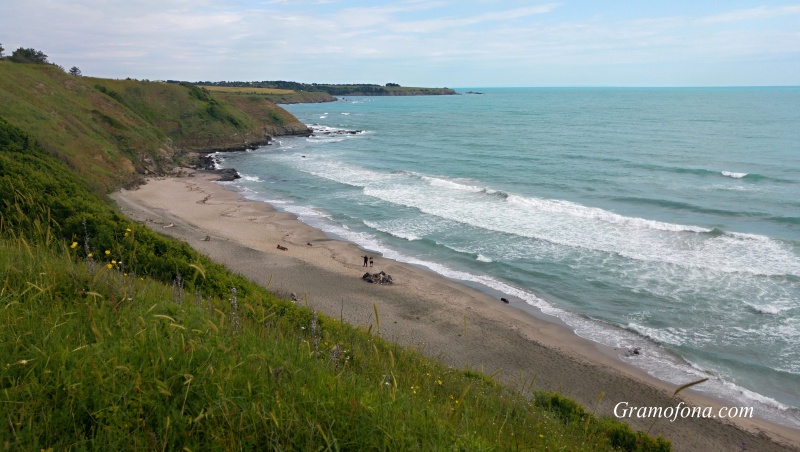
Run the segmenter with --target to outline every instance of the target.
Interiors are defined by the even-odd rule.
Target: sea
[[[800,87],[744,87],[740,88],[468,88],[453,96],[387,97],[346,97],[330,103],[283,106],[315,131],[311,137],[280,137],[272,144],[248,151],[216,154],[219,167],[235,167],[243,177],[228,187],[287,212],[334,237],[350,241],[377,255],[416,265],[509,299],[513,305],[558,318],[581,337],[619,349],[621,359],[677,386],[706,377],[710,380],[693,388],[732,407],[754,407],[755,416],[800,429]]]

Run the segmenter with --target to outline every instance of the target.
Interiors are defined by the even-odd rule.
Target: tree
[[[76,66],[74,66],[69,70],[69,74],[76,76],[80,76],[82,75],[81,70]]]
[[[3,53],[5,49],[4,48],[2,45],[2,43],[0,43],[0,58],[4,57],[3,56]]]
[[[12,53],[11,58],[12,61],[20,63],[47,64],[48,62],[47,60],[48,56],[41,51],[38,51],[32,48],[27,48],[27,49],[20,47]]]

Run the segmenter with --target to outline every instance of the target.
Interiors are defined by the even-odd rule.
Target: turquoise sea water
[[[697,387],[736,406],[755,406],[757,416],[800,428],[800,107],[800,88],[587,89],[472,89],[484,95],[347,98],[334,103],[285,106],[291,112],[318,131],[311,138],[280,138],[277,143],[251,151],[218,155],[220,166],[237,168],[244,178],[232,184],[247,195],[298,215],[301,220],[391,258],[425,266],[444,275],[502,292],[515,303],[526,303],[561,318],[581,336],[619,348],[641,347],[642,355],[622,358],[676,385],[709,375],[712,381]]]

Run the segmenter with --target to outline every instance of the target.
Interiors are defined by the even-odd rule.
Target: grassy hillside
[[[264,103],[254,104],[247,112],[195,86],[130,80],[115,80],[70,76],[53,65],[20,64],[0,60],[0,116],[29,133],[46,149],[89,180],[95,189],[101,192],[109,191],[136,178],[137,174],[162,172],[170,168],[179,157],[188,152],[244,147],[265,142],[268,136],[307,133],[306,127],[286,111],[274,105]]]
[[[317,103],[332,102],[337,101],[335,97],[325,92],[317,91],[298,91],[287,89],[252,87],[218,86],[202,86],[206,89],[227,101],[235,102],[237,98],[245,98],[253,102],[267,101],[276,104],[311,103]]]
[[[26,133],[0,118],[0,391],[1,444],[8,450],[77,449],[124,450],[339,450],[669,450],[669,442],[633,432],[617,420],[599,419],[573,402],[556,394],[529,392],[532,382],[519,382],[519,388],[504,387],[481,373],[452,369],[381,339],[378,309],[374,326],[355,328],[288,302],[199,255],[185,244],[169,240],[121,216],[89,188],[87,180]],[[77,161],[91,157],[75,154]]]
[[[263,94],[273,96],[281,95],[286,96],[295,96],[302,95],[306,97],[317,98],[326,94],[332,100],[336,99],[332,96],[409,96],[432,95],[458,95],[456,91],[446,88],[403,87],[397,84],[388,84],[384,86],[375,84],[321,84],[315,83],[311,84],[285,81],[264,81],[248,82],[227,81],[223,82],[196,82],[209,89],[254,93],[259,91]],[[286,93],[286,91],[294,92],[292,94]],[[263,92],[268,90],[273,92]]]

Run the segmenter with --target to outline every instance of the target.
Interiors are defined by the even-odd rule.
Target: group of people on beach
[[[365,256],[362,256],[363,260],[363,267],[373,267],[373,258],[367,255],[363,255]]]

